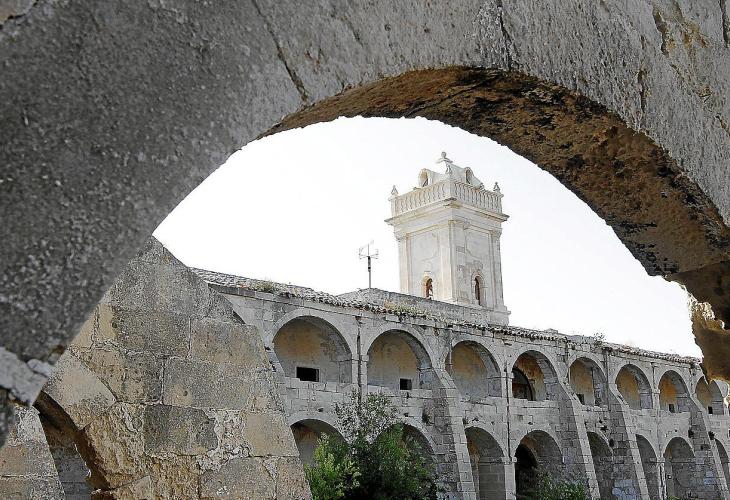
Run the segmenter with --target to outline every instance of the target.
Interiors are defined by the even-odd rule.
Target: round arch
[[[311,308],[297,308],[284,315],[276,321],[272,327],[267,329],[264,333],[264,340],[266,344],[273,344],[273,339],[282,327],[293,320],[300,319],[309,319],[338,334],[342,342],[346,343],[349,353],[357,352],[356,340],[349,335],[344,334],[348,329],[346,324],[335,314],[329,315],[322,311],[318,311]]]
[[[562,389],[554,363],[543,352],[529,348],[516,356],[512,365],[512,396],[517,399],[525,399],[539,401],[546,400],[558,400]],[[523,387],[526,383],[527,387]]]
[[[607,440],[598,433],[589,431],[587,434],[594,469],[599,488],[600,495],[602,499],[608,499],[613,498],[612,492],[614,483],[614,457],[613,452]]]
[[[481,343],[471,340],[459,340],[445,357],[450,362],[445,362],[446,370],[451,376],[462,398],[472,401],[480,401],[487,397],[501,397],[503,390],[502,378],[498,363],[490,351]]]
[[[714,414],[723,415],[727,414],[727,406],[725,403],[725,399],[719,386],[715,380],[712,380],[708,383],[707,379],[703,376],[697,382],[695,386],[695,396],[701,404],[706,412],[710,414]]]
[[[659,392],[659,400],[660,410],[672,413],[679,412],[687,412],[691,410],[693,403],[686,383],[679,373],[671,369],[667,369],[660,378],[658,386]]]
[[[632,409],[638,410],[645,409],[651,409],[653,405],[652,400],[652,388],[648,378],[642,369],[631,363],[626,363],[618,370],[615,381],[617,388],[625,403]]]
[[[394,390],[431,389],[436,376],[433,369],[432,358],[422,343],[410,332],[403,329],[388,329],[377,335],[370,344],[367,351],[368,358],[367,369],[368,385],[382,386]]]
[[[496,498],[503,497],[506,485],[505,480],[505,461],[506,457],[500,445],[494,437],[486,430],[476,426],[472,426],[465,429],[466,442],[471,464],[475,489],[479,498]]]
[[[696,467],[694,451],[690,443],[682,437],[677,436],[671,439],[665,446],[664,457],[665,484],[668,497],[685,498],[692,494],[695,490],[697,485],[696,477]]]
[[[304,464],[312,464],[315,450],[323,433],[337,439],[344,439],[341,433],[331,424],[320,419],[310,418],[295,421],[290,426],[299,454],[300,458]]]
[[[275,333],[272,340],[272,345],[277,359],[287,377],[294,378],[310,382],[325,382],[352,383],[352,370],[353,356],[347,341],[342,333],[329,322],[319,317],[310,315],[300,315],[284,323]]]
[[[640,434],[636,434],[636,441],[641,461],[643,471],[650,499],[653,500],[658,500],[662,497],[660,492],[661,484],[659,480],[659,470],[657,456],[655,449],[647,438]]]
[[[531,491],[536,485],[538,471],[543,470],[555,478],[562,478],[564,474],[563,455],[557,441],[550,433],[543,430],[533,430],[525,435],[517,444],[513,455],[516,459],[515,464],[515,479],[517,495],[529,495]]]
[[[434,466],[436,462],[435,449],[435,444],[421,426],[413,425],[413,422],[407,421],[403,423],[403,436],[407,439],[409,438],[418,445],[419,451],[422,456],[430,466]]]
[[[698,299],[711,302],[719,318],[730,324],[728,296],[716,283],[727,283],[727,191],[720,181],[729,144],[715,117],[727,115],[719,104],[688,98],[697,94],[693,84],[680,81],[668,65],[643,65],[661,52],[661,38],[642,30],[654,30],[650,12],[600,5],[579,11],[514,4],[497,10],[477,2],[451,7],[415,2],[384,8],[376,14],[354,4],[342,13],[344,29],[328,31],[332,18],[323,10],[308,12],[294,1],[258,11],[241,9],[228,2],[210,10],[193,3],[181,4],[176,17],[167,10],[129,3],[103,21],[106,29],[89,33],[91,42],[84,47],[85,73],[62,71],[76,48],[68,33],[80,31],[94,19],[94,9],[52,7],[14,12],[5,22],[14,35],[0,41],[9,65],[2,89],[8,96],[2,115],[10,117],[1,132],[12,147],[4,148],[2,162],[14,187],[8,193],[2,240],[10,242],[3,260],[7,303],[0,330],[11,333],[4,346],[19,359],[53,360],[52,352],[63,349],[100,296],[162,218],[203,178],[239,147],[265,132],[283,116],[289,116],[275,131],[344,116],[427,116],[504,143],[549,170],[600,214],[649,271],[684,283]],[[726,344],[725,335],[702,328],[698,338],[709,366],[730,380],[725,351],[709,346]],[[179,29],[180,19],[196,19],[201,32],[215,35],[211,43],[191,43]],[[43,185],[44,196],[22,197],[39,186],[38,175],[26,175],[37,165],[53,165],[58,178]],[[724,42],[711,32],[706,47],[695,48],[723,73],[729,63],[713,50]],[[553,36],[575,42],[544,48],[543,26],[554,26]],[[707,69],[679,61],[681,72],[716,81]],[[597,52],[627,64],[586,65],[581,63]],[[28,382],[35,388],[25,398],[29,404],[43,385],[26,368]],[[170,86],[168,74],[185,67],[187,77]],[[58,212],[64,206],[72,223],[58,224]],[[702,149],[691,147],[692,137],[709,137]],[[635,26],[643,44],[620,27]],[[98,179],[99,188],[89,192],[85,179]],[[27,61],[40,43],[50,49]],[[327,56],[313,61],[306,46]],[[113,96],[113,103],[92,99],[92,95]],[[445,17],[454,24],[450,30],[439,29]],[[306,16],[312,21],[303,27],[293,23]],[[74,145],[58,156],[58,144]],[[153,29],[135,29],[138,21]],[[144,54],[143,63],[129,54]]]
[[[574,392],[582,404],[590,406],[603,406],[607,405],[607,389],[606,378],[603,371],[600,366],[596,361],[589,357],[581,356],[572,362],[569,369],[569,382]]]

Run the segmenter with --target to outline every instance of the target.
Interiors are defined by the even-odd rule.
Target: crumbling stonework
[[[196,270],[212,287],[227,298],[244,321],[260,330],[276,370],[287,417],[305,461],[310,459],[316,436],[323,432],[338,433],[333,404],[345,401],[353,390],[384,393],[392,398],[409,430],[420,437],[425,452],[433,459],[449,498],[515,498],[534,477],[533,465],[587,485],[591,498],[664,499],[673,492],[708,499],[729,498],[727,449],[730,444],[730,416],[726,402],[727,385],[706,381],[697,359],[650,352],[608,343],[593,338],[470,322],[469,307],[426,300],[373,289],[335,296],[303,288]]]
[[[37,405],[51,441],[61,448],[64,440],[73,443],[53,456],[59,461],[55,467],[35,409],[26,409],[17,415],[14,438],[0,453],[0,496],[7,498],[14,489],[60,488],[58,477],[74,466],[72,453],[76,448],[90,472],[89,482],[98,498],[255,498],[304,499],[310,497],[295,444],[274,386],[273,374],[257,329],[246,325],[233,313],[230,305],[153,240],[129,265],[88,319],[75,341],[61,357],[55,373],[45,388]],[[73,474],[67,474],[63,487],[77,488]],[[36,498],[61,498],[56,493]]]

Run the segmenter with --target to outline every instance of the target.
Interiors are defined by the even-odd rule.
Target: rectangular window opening
[[[577,394],[578,399],[580,403],[585,405],[585,398],[584,394]]]
[[[670,413],[675,413],[675,405],[671,403],[668,404],[668,409]]]
[[[713,408],[712,406],[708,406],[708,414],[713,414]]]
[[[412,390],[412,380],[408,378],[400,378],[400,390],[408,391]]]
[[[320,378],[320,370],[316,368],[305,367],[297,366],[296,369],[296,377],[301,380],[309,382],[319,382]]]

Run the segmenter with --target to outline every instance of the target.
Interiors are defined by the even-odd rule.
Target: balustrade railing
[[[494,212],[501,213],[501,195],[491,191],[477,188],[468,184],[449,180],[444,180],[406,193],[391,200],[392,216],[396,216],[432,203],[452,199],[464,202]]]

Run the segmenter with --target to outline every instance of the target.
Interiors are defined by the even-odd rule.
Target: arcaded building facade
[[[500,248],[501,224],[508,219],[501,209],[502,194],[497,183],[490,192],[469,168],[460,168],[442,154],[443,173],[422,169],[415,190],[400,195],[394,186],[390,200],[393,216],[386,221],[393,226],[399,249],[401,294],[371,289],[335,296],[301,287],[265,282],[201,270],[194,271],[231,302],[237,315],[260,331],[275,371],[286,414],[303,461],[310,461],[320,433],[339,433],[333,407],[354,393],[385,393],[393,398],[410,433],[433,462],[450,498],[521,498],[534,482],[538,468],[559,477],[586,483],[592,498],[728,498],[730,433],[726,384],[706,380],[697,359],[644,351],[591,338],[508,326],[509,313],[503,301]]]
[[[0,498],[112,498],[116,499],[223,498],[307,500],[310,496],[302,464],[310,462],[319,435],[339,432],[333,406],[355,394],[384,393],[393,399],[408,431],[437,470],[445,499],[524,499],[541,468],[554,476],[584,483],[592,498],[645,499],[691,498],[728,499],[730,434],[727,384],[705,379],[698,359],[643,351],[594,338],[512,327],[502,294],[500,239],[503,215],[499,185],[488,191],[470,169],[457,167],[444,154],[441,173],[423,169],[416,189],[400,196],[395,188],[390,197],[393,226],[399,249],[401,293],[367,289],[336,296],[308,289],[185,267],[155,239],[136,255],[93,311],[72,344],[58,357],[57,368],[32,409],[17,405],[7,444],[0,451]]]

